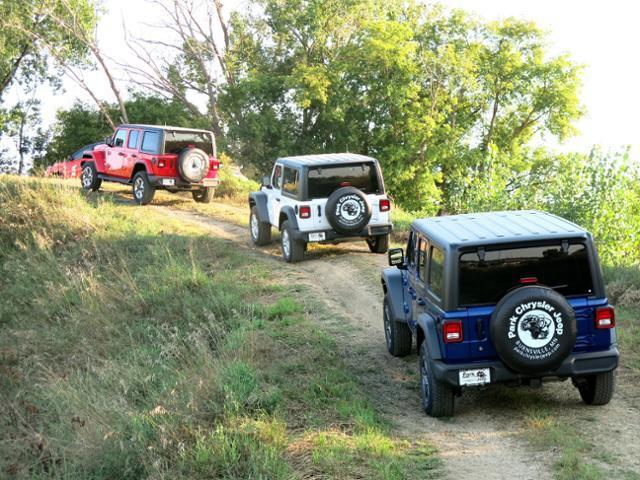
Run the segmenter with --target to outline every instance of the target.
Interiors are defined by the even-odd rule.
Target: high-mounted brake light
[[[381,212],[385,212],[390,210],[390,201],[387,199],[381,199],[379,203],[379,208]]]
[[[522,277],[524,278],[520,278],[520,283],[523,284],[533,284],[538,283],[538,281],[537,277]]]
[[[598,308],[595,313],[595,325],[597,329],[609,329],[615,327],[615,312],[613,307],[604,307],[602,308]]]
[[[300,218],[306,219],[311,217],[311,207],[308,205],[303,205],[299,207],[299,214]]]
[[[462,321],[446,321],[443,326],[443,335],[445,343],[458,343],[463,341]]]

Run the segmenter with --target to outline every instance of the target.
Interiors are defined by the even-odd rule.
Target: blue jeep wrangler
[[[416,340],[419,353],[422,406],[426,413],[435,417],[453,415],[454,395],[461,395],[464,389],[498,383],[539,386],[546,380],[571,378],[585,404],[602,405],[610,402],[614,389],[614,371],[618,364],[614,311],[606,297],[597,254],[591,234],[574,224],[551,214],[534,211],[516,211],[448,216],[415,220],[412,225],[405,255],[402,248],[388,251],[390,266],[381,273],[384,296],[383,318],[388,351],[396,357],[411,354],[413,336]]]

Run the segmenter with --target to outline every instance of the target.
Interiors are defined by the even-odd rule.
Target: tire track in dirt
[[[608,446],[615,442],[615,467],[611,463],[599,465],[613,474],[617,469],[640,472],[640,458],[637,454],[640,413],[636,390],[625,381],[609,405],[604,407],[587,407],[581,404],[578,394],[569,381],[561,384],[550,384],[541,389],[518,388],[526,402],[513,402],[513,389],[494,387],[486,391],[470,390],[456,400],[456,414],[452,419],[440,420],[428,417],[421,410],[419,400],[418,367],[415,353],[403,359],[393,358],[386,351],[382,324],[380,271],[386,264],[386,256],[370,254],[364,243],[310,249],[302,263],[289,265],[282,262],[277,242],[259,250],[252,246],[245,228],[202,215],[165,207],[151,207],[168,216],[204,227],[216,236],[246,247],[253,254],[267,256],[287,270],[288,282],[306,285],[335,316],[331,328],[337,332],[336,339],[343,351],[344,361],[353,368],[372,402],[394,425],[398,434],[411,439],[431,441],[439,450],[447,479],[552,479],[553,464],[558,458],[558,453],[552,449],[535,450],[522,438],[523,420],[532,404],[547,405],[570,420],[572,425],[578,425],[586,440]],[[339,327],[346,321],[350,324],[348,329]]]

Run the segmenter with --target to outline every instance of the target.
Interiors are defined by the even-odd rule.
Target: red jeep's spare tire
[[[344,187],[335,191],[328,197],[325,209],[327,219],[330,225],[338,232],[346,234],[359,233],[368,223],[371,217],[372,211],[370,203],[364,193],[356,188],[352,187]]]
[[[209,171],[209,159],[207,154],[200,149],[194,148],[187,148],[182,150],[178,157],[177,166],[181,178],[186,181],[192,183],[197,183],[205,178]]]
[[[576,321],[574,311],[565,298],[557,292],[549,288],[540,286],[524,286],[508,293],[497,305],[492,316],[490,326],[491,339],[502,361],[510,368],[521,373],[540,373],[556,369],[573,349],[576,341]]]

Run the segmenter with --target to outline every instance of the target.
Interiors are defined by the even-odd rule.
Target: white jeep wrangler
[[[261,190],[249,195],[251,239],[255,245],[264,245],[271,242],[271,226],[281,231],[282,255],[287,262],[302,261],[308,242],[333,243],[364,237],[372,252],[383,253],[387,252],[392,226],[389,213],[391,204],[385,193],[382,174],[377,159],[355,154],[336,154],[310,155],[280,158],[276,161],[271,176],[263,178]]]

